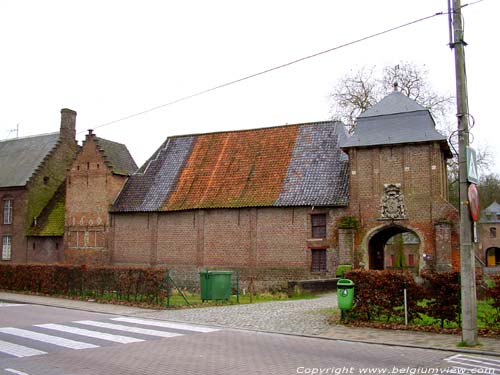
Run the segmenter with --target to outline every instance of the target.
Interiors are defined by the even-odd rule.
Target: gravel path
[[[337,306],[337,299],[336,294],[326,294],[314,299],[268,302],[250,304],[176,310],[166,310],[154,312],[147,312],[139,314],[144,317],[198,323],[219,325],[234,328],[244,328],[287,333],[317,335],[327,331],[330,327],[327,322],[328,310]]]

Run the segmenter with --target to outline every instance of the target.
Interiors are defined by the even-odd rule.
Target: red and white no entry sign
[[[468,190],[468,195],[469,205],[471,217],[473,221],[478,221],[480,212],[479,201],[478,191],[475,184],[470,184]]]

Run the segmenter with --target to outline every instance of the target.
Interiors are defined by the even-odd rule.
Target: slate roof
[[[59,132],[29,137],[0,141],[0,187],[12,187],[25,186],[35,171],[40,165],[44,159],[56,145],[59,139]]]
[[[419,111],[427,111],[427,109],[405,95],[398,91],[394,91],[385,97],[377,103],[368,109],[359,116],[358,119],[361,118],[377,116],[388,115],[392,114]]]
[[[135,172],[138,168],[129,151],[125,145],[120,143],[115,142],[104,139],[103,138],[95,137],[95,141],[99,148],[103,153],[107,164],[112,168],[112,172],[116,174],[129,176]]]
[[[481,223],[500,223],[500,203],[499,205],[496,201],[482,211],[481,219]]]
[[[113,210],[118,212],[172,211],[207,208],[224,208],[290,206],[346,206],[348,202],[348,159],[339,147],[339,139],[345,135],[342,123],[329,121],[315,123],[291,125],[270,128],[170,137],[136,173],[130,177],[114,204]]]
[[[399,92],[393,92],[358,117],[357,124],[353,134],[342,142],[341,148],[360,147],[364,147],[407,143],[436,142],[440,143],[447,157],[452,157],[446,137],[438,132],[435,128],[435,123],[429,111],[411,99]]]

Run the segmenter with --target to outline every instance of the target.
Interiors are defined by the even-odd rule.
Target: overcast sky
[[[19,123],[19,137],[58,131],[61,108],[70,108],[78,112],[77,129],[79,141],[90,128],[100,137],[126,144],[140,166],[168,136],[328,120],[331,116],[329,94],[339,77],[366,65],[387,66],[406,61],[427,66],[434,89],[444,94],[455,94],[454,55],[449,46],[447,15],[439,16],[364,42],[349,46],[203,95],[107,126],[101,125],[252,74],[409,22],[447,10],[447,0],[417,0],[281,1],[261,0],[244,1],[94,0],[0,0],[1,57],[0,62],[0,139],[16,137],[14,130]],[[490,147],[496,158],[491,170],[500,174],[500,156],[498,119],[495,115],[499,80],[497,72],[498,60],[493,53],[498,38],[497,19],[500,9],[499,0],[485,0],[463,8],[470,111],[477,122],[472,132],[477,144]]]

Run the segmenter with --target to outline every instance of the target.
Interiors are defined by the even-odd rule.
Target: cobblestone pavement
[[[337,305],[337,299],[336,294],[326,294],[318,298],[301,300],[268,302],[243,305],[234,305],[203,308],[150,312],[140,313],[141,316],[159,319],[185,321],[236,328],[253,329],[274,332],[290,333],[312,335],[319,335],[327,331],[330,327],[327,321],[329,310]]]
[[[489,338],[480,338],[480,346],[472,348],[458,348],[457,344],[461,341],[460,335],[437,334],[420,332],[349,327],[341,325],[329,325],[327,320],[332,308],[337,307],[336,294],[327,294],[315,299],[258,303],[250,305],[234,305],[192,309],[170,310],[152,310],[116,305],[110,305],[48,297],[37,296],[0,292],[0,300],[54,306],[87,311],[165,320],[170,320],[264,331],[317,336],[338,340],[353,341],[391,345],[397,345],[424,348],[436,348],[456,351],[492,353],[500,357],[500,340]]]

